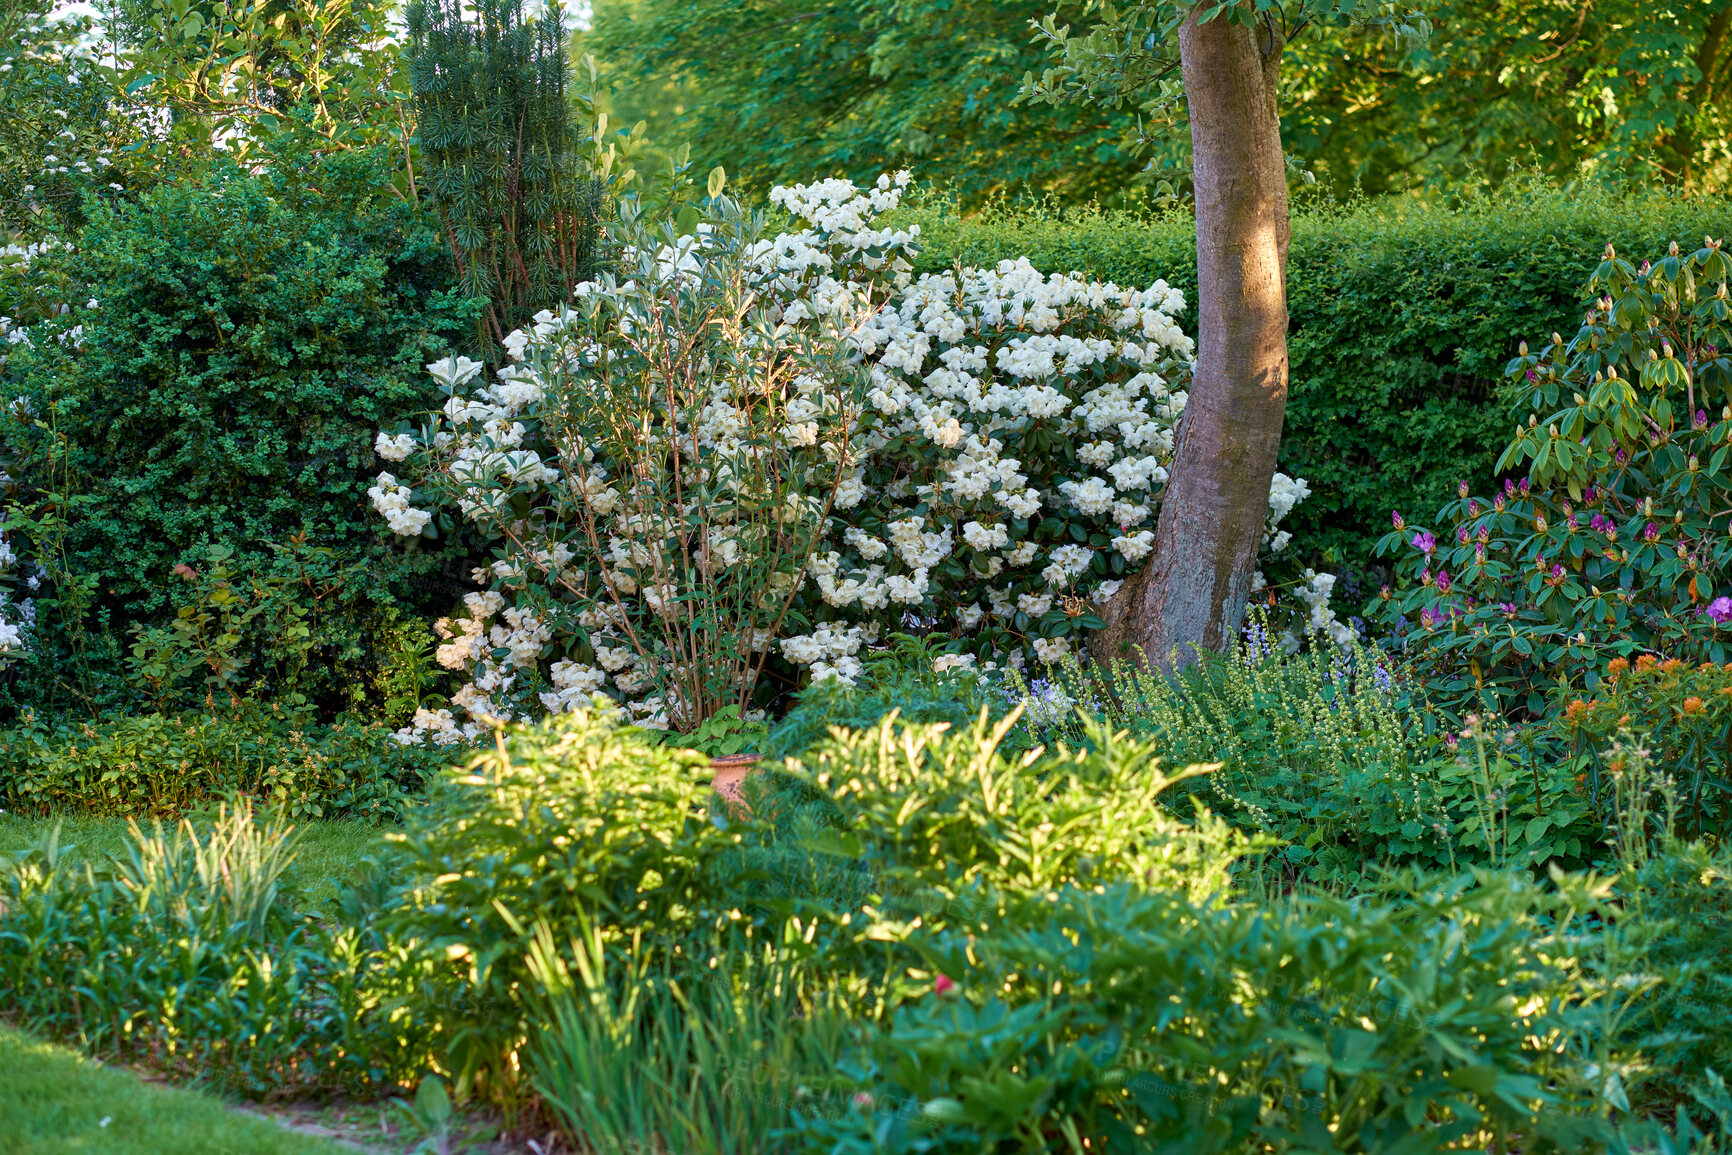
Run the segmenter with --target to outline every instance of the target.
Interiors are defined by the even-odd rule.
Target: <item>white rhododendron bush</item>
[[[947,667],[1054,661],[1073,651],[1124,577],[1146,561],[1194,350],[1178,324],[1185,297],[1163,282],[1133,290],[1076,276],[1044,276],[1024,261],[911,278],[915,236],[882,225],[908,180],[905,173],[864,190],[840,180],[773,190],[798,230],[765,237],[762,224],[719,196],[694,237],[626,218],[612,232],[621,255],[615,275],[578,286],[571,302],[506,340],[507,365],[491,376],[463,357],[428,366],[450,399],[420,425],[380,434],[377,449],[390,465],[371,492],[375,506],[400,535],[435,534],[467,519],[492,540],[495,557],[459,617],[439,622],[441,664],[472,676],[450,711],[424,711],[403,739],[457,740],[487,718],[560,710],[606,692],[647,725],[687,728],[730,702],[747,712],[792,675],[852,678],[865,648],[897,629],[947,637]],[[1343,635],[1327,604],[1330,578],[1307,572],[1295,582],[1294,630]],[[1277,474],[1271,489],[1266,556],[1279,556],[1289,540],[1277,523],[1308,492],[1304,482]]]

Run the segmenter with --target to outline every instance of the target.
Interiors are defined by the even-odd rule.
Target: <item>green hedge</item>
[[[1578,329],[1583,286],[1608,241],[1629,252],[1662,251],[1668,241],[1723,235],[1732,224],[1732,199],[1688,200],[1658,192],[1621,195],[1518,188],[1452,209],[1403,203],[1296,212],[1289,261],[1292,385],[1279,468],[1309,480],[1314,493],[1285,522],[1301,546],[1356,577],[1371,570],[1371,546],[1388,525],[1392,507],[1421,520],[1436,512],[1461,477],[1488,477],[1513,423],[1493,392],[1519,341]],[[903,214],[923,230],[919,272],[941,270],[958,260],[979,266],[1023,256],[1047,273],[1078,270],[1139,287],[1161,277],[1193,294],[1197,283],[1193,222],[1181,214],[1150,218],[1104,213],[1061,215],[1040,210],[993,210],[964,220],[930,203]]]
[[[110,660],[135,626],[175,619],[176,565],[205,571],[212,549],[229,550],[232,568],[249,579],[299,581],[322,607],[312,642],[324,680],[311,690],[322,704],[341,710],[372,671],[367,655],[399,610],[443,609],[452,596],[439,577],[451,543],[419,543],[407,552],[370,507],[366,490],[383,465],[372,448],[377,430],[441,400],[423,365],[464,344],[478,305],[457,293],[449,255],[429,216],[393,196],[386,154],[282,158],[256,175],[219,158],[210,171],[115,205],[89,204],[89,222],[58,260],[73,285],[97,304],[65,318],[82,326],[77,341],[43,333],[5,359],[0,385],[25,403],[0,412],[0,443],[32,509],[47,512],[43,523],[25,522],[17,545],[50,556],[55,603],[34,646],[36,671],[19,676],[19,696],[38,702],[80,629],[102,633]],[[325,551],[328,572],[310,576],[294,559],[296,539]],[[75,622],[71,582],[88,581],[95,612]],[[81,690],[104,701],[102,688]]]

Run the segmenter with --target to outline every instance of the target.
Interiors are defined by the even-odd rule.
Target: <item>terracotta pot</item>
[[[710,765],[713,774],[712,787],[726,802],[730,809],[750,813],[750,808],[742,796],[741,785],[748,774],[760,759],[756,754],[735,754],[712,759]]]

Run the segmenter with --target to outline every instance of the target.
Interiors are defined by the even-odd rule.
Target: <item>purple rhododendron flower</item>
[[[1436,541],[1434,536],[1428,532],[1421,531],[1415,534],[1411,541],[1412,547],[1429,556],[1436,550]]]
[[[1657,527],[1652,521],[1646,524],[1642,533],[1643,539],[1650,543],[1657,541],[1659,536],[1659,531]]]
[[[1504,484],[1504,489],[1506,497],[1513,497],[1516,491],[1516,487],[1512,480],[1506,478]]]
[[[1405,524],[1401,514],[1397,511],[1392,511],[1391,517],[1393,525],[1396,530],[1400,530],[1404,528]]]
[[[1707,427],[1708,423],[1708,417],[1705,410],[1699,409],[1696,413],[1694,421],[1694,427],[1699,430]]]
[[[1464,525],[1458,527],[1458,543],[1464,545],[1468,543],[1468,531],[1466,526]]]
[[[1732,597],[1722,596],[1709,603],[1703,610],[1711,620],[1718,624],[1725,624],[1732,620]]]
[[[1461,499],[1466,500],[1469,494],[1469,483],[1464,479],[1458,482],[1458,494]]]
[[[1516,605],[1508,602],[1498,604],[1498,609],[1507,617],[1514,617],[1518,611]]]
[[[1450,592],[1452,584],[1448,571],[1442,569],[1437,576],[1437,584],[1438,588],[1441,593],[1446,593]]]

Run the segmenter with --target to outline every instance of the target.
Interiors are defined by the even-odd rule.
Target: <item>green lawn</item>
[[[334,881],[347,875],[363,856],[385,849],[382,828],[356,822],[307,821],[294,824],[299,838],[295,859],[289,871],[292,880],[305,887],[315,901],[323,901],[333,893]],[[60,844],[70,860],[103,863],[112,857],[125,857],[128,824],[126,818],[79,816],[60,818],[26,818],[0,812],[0,858],[9,858],[30,848],[47,835],[57,822],[61,823]],[[149,822],[140,823],[148,831]]]
[[[66,1049],[0,1025],[0,1146],[11,1155],[42,1155],[65,1152],[90,1152],[102,1155],[217,1155],[332,1155],[352,1148],[289,1132],[276,1124],[229,1110],[220,1100],[200,1093],[148,1084],[125,1072],[102,1067]]]

